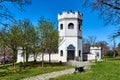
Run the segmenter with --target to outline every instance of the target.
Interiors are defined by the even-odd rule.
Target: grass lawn
[[[71,75],[67,75],[59,77],[52,79],[49,80],[120,80],[120,60],[110,60],[108,61],[98,62],[94,65],[92,65],[90,70],[80,73],[73,74]]]
[[[43,65],[46,66],[42,68],[41,65],[41,63],[37,63],[35,64],[31,62],[32,63],[28,63],[25,65],[27,65],[25,69],[21,69],[19,66],[19,65],[18,63],[16,67],[14,70],[13,66],[7,65],[9,66],[0,67],[0,80],[20,80],[20,79],[28,77],[37,75],[46,73],[56,71],[62,70],[70,68],[69,66],[65,66],[59,63],[50,63],[52,64],[46,63]]]

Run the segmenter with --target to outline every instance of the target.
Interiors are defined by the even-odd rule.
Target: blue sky
[[[104,26],[104,24],[102,20],[103,19],[100,19],[97,12],[91,12],[89,9],[85,8],[85,9],[82,7],[81,6],[80,0],[32,0],[32,4],[31,5],[26,7],[25,10],[25,12],[21,12],[17,10],[12,8],[13,9],[13,13],[15,16],[15,18],[20,19],[28,18],[29,19],[36,25],[37,25],[37,23],[40,17],[43,16],[48,19],[49,19],[55,23],[55,26],[57,26],[57,17],[58,13],[62,13],[64,11],[71,11],[69,10],[76,11],[80,11],[78,12],[83,13],[83,19],[82,32],[83,38],[87,38],[89,36],[95,36],[97,37],[97,41],[106,41],[112,45],[112,42],[108,39],[110,34],[112,34],[114,32],[115,28],[114,26]]]

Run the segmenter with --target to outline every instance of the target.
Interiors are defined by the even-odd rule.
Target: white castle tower
[[[76,59],[82,60],[82,15],[78,12],[74,12],[74,14],[71,10],[69,13],[65,12],[61,13],[63,14],[58,14],[58,22],[59,38],[60,38],[59,41],[59,45],[58,52],[60,56],[59,59],[59,61],[66,62],[70,60],[78,60]]]

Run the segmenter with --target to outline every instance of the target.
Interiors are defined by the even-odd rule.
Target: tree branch
[[[103,5],[104,4],[114,9],[119,10],[120,10],[120,7],[118,7],[114,5],[107,3],[102,0],[100,1]]]

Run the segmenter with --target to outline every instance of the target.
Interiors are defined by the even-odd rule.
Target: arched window
[[[62,31],[63,27],[63,24],[60,24],[60,28]]]
[[[79,55],[77,56],[81,57],[81,51],[79,49]]]
[[[74,24],[73,23],[69,23],[68,25],[68,29],[74,29]]]
[[[63,50],[60,51],[60,56],[63,56]]]

